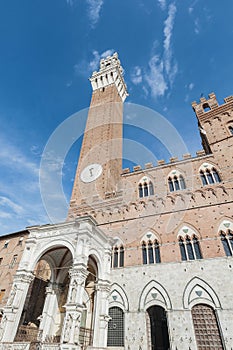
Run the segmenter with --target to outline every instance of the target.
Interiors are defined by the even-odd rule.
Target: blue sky
[[[0,117],[1,121],[0,140],[0,234],[17,231],[31,225],[45,223],[49,221],[41,200],[39,184],[39,173],[41,154],[51,134],[66,118],[89,105],[91,94],[91,88],[88,78],[94,70],[98,69],[98,63],[100,58],[117,51],[125,71],[125,78],[130,96],[127,101],[149,107],[159,112],[177,129],[191,153],[195,156],[195,151],[201,148],[195,116],[189,104],[200,97],[214,91],[221,104],[224,97],[233,94],[233,62],[232,58],[233,26],[232,16],[233,4],[232,0],[225,0],[224,6],[218,1],[146,0],[48,0],[9,0],[0,2]],[[63,180],[64,190],[69,200],[81,140],[72,147],[63,167]],[[124,133],[131,138],[138,137],[138,131],[127,133],[127,127]],[[157,158],[163,157],[159,145]],[[54,158],[54,166],[60,161]]]

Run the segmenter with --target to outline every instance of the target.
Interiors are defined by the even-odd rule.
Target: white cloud
[[[71,6],[73,6],[75,1],[76,0],[66,0],[67,4]]]
[[[142,81],[142,71],[140,67],[139,66],[135,66],[132,71],[131,76],[131,78],[132,82],[136,85],[140,84]]]
[[[194,83],[190,83],[188,86],[188,88],[190,91],[193,90],[194,86]]]
[[[10,137],[0,135],[0,161],[1,165],[0,172],[0,216],[1,220],[0,235],[24,229],[27,224],[29,219],[35,220],[39,224],[44,223],[49,221],[45,213],[42,203],[39,188],[39,148],[36,146],[32,146],[31,149],[24,152],[24,150],[19,148],[9,142]]]
[[[172,38],[175,18],[177,9],[174,3],[169,5],[168,11],[168,15],[164,23],[164,28],[163,33],[164,37],[163,44],[163,50],[162,54],[157,54],[158,44],[156,40],[154,44],[151,57],[150,58],[147,67],[143,67],[135,66],[131,75],[131,80],[133,84],[137,85],[142,83],[144,90],[148,92],[148,87],[152,96],[156,98],[156,97],[163,96],[168,89],[172,87],[173,83],[178,71],[178,66],[173,56],[172,43]]]
[[[100,17],[100,12],[103,6],[104,2],[104,0],[86,0],[87,8],[87,12],[90,23],[91,28],[94,28],[98,22]],[[66,0],[67,4],[72,7],[73,7],[76,1],[77,0]]]
[[[90,22],[91,27],[94,28],[98,21],[100,16],[100,12],[102,7],[104,3],[104,1],[102,0],[86,0],[88,7],[88,15]]]
[[[189,7],[188,10],[189,14],[193,14],[192,13],[194,9],[193,7]]]
[[[109,49],[105,51],[101,53],[100,54],[97,50],[93,50],[92,53],[93,57],[90,62],[84,61],[84,60],[79,63],[75,64],[74,69],[75,73],[78,74],[84,75],[86,76],[91,74],[95,71],[99,69],[99,63],[102,58],[107,58],[105,57],[110,56],[115,52],[114,49]]]
[[[13,145],[8,142],[2,137],[0,137],[0,159],[1,165],[7,166],[13,169],[17,169],[22,171],[23,172],[27,171],[35,175],[38,175],[39,169],[37,164],[33,162],[29,159],[17,148]]]
[[[172,66],[171,68],[172,58],[171,39],[173,30],[175,17],[176,13],[176,8],[175,4],[170,4],[168,12],[168,16],[164,23],[164,59],[166,72],[169,76],[171,72],[172,74]]]
[[[196,18],[194,22],[194,30],[196,34],[199,34],[200,32],[200,28],[201,30],[200,26],[200,22],[199,18]]]
[[[2,209],[0,209],[0,218],[4,219],[8,219],[11,218],[11,214],[7,212],[2,211]]]
[[[24,210],[23,210],[22,206],[19,205],[8,198],[3,196],[0,196],[0,209],[1,207],[8,208],[16,214],[18,215],[22,214]]]
[[[165,11],[166,5],[166,0],[158,0],[159,5],[163,11],[164,9]]]
[[[163,61],[159,59],[159,57],[155,55],[150,59],[149,64],[149,72],[145,75],[145,79],[149,86],[151,90],[151,93],[153,97],[163,96],[165,92],[168,88],[164,75],[164,66]]]

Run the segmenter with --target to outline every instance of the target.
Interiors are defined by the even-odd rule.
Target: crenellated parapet
[[[204,150],[200,150],[196,152],[196,157],[192,157],[190,153],[183,154],[183,159],[179,159],[178,157],[174,156],[169,159],[171,161],[167,162],[163,159],[157,161],[157,165],[153,165],[153,163],[146,163],[144,166],[144,167],[140,165],[135,165],[132,172],[131,173],[130,168],[124,168],[122,171],[122,175],[124,175],[139,172],[148,171],[153,169],[154,170],[163,166],[169,166],[174,165],[177,163],[181,163],[187,161],[191,161],[201,157],[208,157],[205,152]]]
[[[198,119],[203,120],[207,119],[205,118],[210,118],[217,113],[221,113],[228,109],[232,106],[233,108],[233,96],[231,96],[224,98],[224,104],[220,105],[219,104],[216,97],[215,92],[214,94],[213,92],[209,94],[207,100],[205,97],[201,97],[199,102],[193,101],[191,105]]]
[[[223,145],[228,147],[225,141],[231,137],[233,132],[233,125],[232,121],[233,117],[233,96],[226,97],[224,100],[224,104],[220,105],[219,104],[214,93],[211,93],[207,96],[210,98],[201,97],[199,103],[195,101],[191,104],[198,120],[200,134],[202,141],[202,145],[206,153],[206,154],[215,153],[221,151]]]

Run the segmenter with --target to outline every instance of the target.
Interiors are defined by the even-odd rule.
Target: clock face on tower
[[[95,180],[101,175],[102,171],[102,166],[100,164],[94,163],[96,164],[91,164],[84,168],[85,169],[81,172],[80,179],[85,183],[89,183]]]

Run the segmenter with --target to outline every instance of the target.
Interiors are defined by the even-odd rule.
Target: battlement
[[[93,91],[100,90],[100,91],[104,91],[105,87],[106,87],[113,84],[117,87],[118,92],[122,99],[122,101],[124,101],[128,95],[127,88],[127,87],[124,80],[123,75],[124,72],[119,59],[117,53],[115,53],[111,56],[109,56],[103,59],[101,59],[100,64],[100,69],[98,72],[94,71],[90,79]]]
[[[216,109],[229,103],[233,102],[233,96],[226,97],[224,100],[224,104],[219,106],[219,104],[216,98],[215,92],[214,94],[213,92],[208,95],[209,98],[207,100],[205,97],[201,97],[200,100],[199,104],[195,101],[192,102],[192,107],[197,117],[198,117],[208,112],[212,111]]]
[[[192,157],[190,153],[183,154],[183,159],[178,159],[178,157],[172,157],[170,158],[170,162],[165,162],[165,160],[163,159],[157,161],[157,165],[153,165],[152,163],[146,163],[144,167],[143,167],[140,165],[136,165],[133,167],[133,171],[130,171],[130,168],[126,168],[122,170],[122,175],[135,173],[138,172],[153,169],[163,166],[168,166],[178,163],[186,161],[199,159],[201,157],[206,157],[210,156],[209,154],[207,155],[204,150],[200,150],[196,152],[196,157]]]

